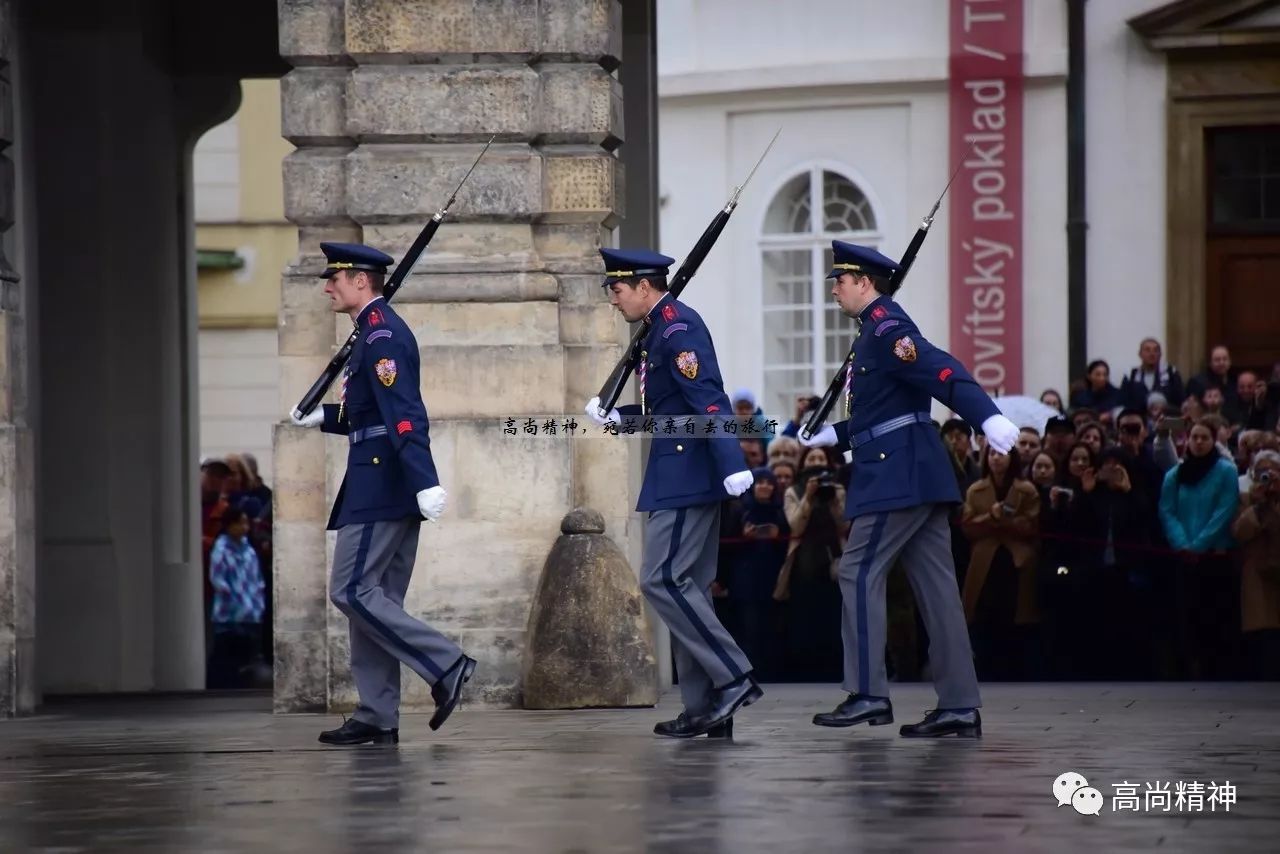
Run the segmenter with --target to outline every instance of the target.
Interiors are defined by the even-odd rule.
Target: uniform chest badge
[[[896,357],[905,362],[914,362],[917,358],[917,350],[915,344],[909,336],[905,336],[894,341],[893,352]]]
[[[689,379],[693,379],[697,376],[699,365],[696,353],[689,351],[683,351],[678,354],[676,358],[676,364],[681,373]]]
[[[384,358],[378,361],[375,366],[375,371],[379,379],[385,387],[390,387],[395,382],[397,375],[397,366],[395,360]]]

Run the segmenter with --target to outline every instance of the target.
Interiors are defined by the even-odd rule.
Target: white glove
[[[754,476],[751,471],[740,471],[726,477],[723,482],[724,487],[730,496],[739,496],[753,486],[754,482]]]
[[[987,440],[989,446],[1001,454],[1007,454],[1016,444],[1020,430],[1015,424],[1002,414],[998,414],[989,417],[983,422],[981,429]]]
[[[297,426],[308,427],[314,427],[321,426],[324,421],[324,413],[322,407],[317,407],[305,416],[301,416],[298,410],[294,409],[290,414],[291,422]]]
[[[434,522],[445,510],[447,494],[441,486],[436,486],[417,492],[416,497],[421,514],[428,520]]]
[[[621,424],[621,416],[616,408],[610,411],[607,417],[599,416],[600,398],[597,396],[591,399],[585,408],[586,415],[595,423],[600,426],[604,426],[607,422],[611,421],[617,424]]]
[[[833,425],[826,425],[810,438],[806,438],[803,429],[797,434],[798,441],[805,447],[821,447],[832,446],[837,443],[837,437]]]

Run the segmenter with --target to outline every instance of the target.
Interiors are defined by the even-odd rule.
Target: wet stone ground
[[[425,715],[406,715],[399,747],[328,748],[316,742],[317,731],[340,722],[339,716],[272,716],[265,697],[226,697],[58,702],[36,717],[0,723],[0,851],[546,851],[797,852],[820,851],[1275,851],[1280,842],[1280,685],[1202,684],[984,685],[983,740],[902,740],[895,726],[833,730],[811,726],[810,717],[841,699],[835,686],[767,686],[764,700],[739,714],[734,741],[669,741],[651,736],[652,724],[678,710],[674,692],[656,709],[563,712],[459,710],[440,733],[430,733]],[[1103,798],[1102,814],[1087,816],[1056,803],[1053,780],[1067,770],[1081,773]],[[1145,808],[1146,783],[1204,784],[1205,804]],[[927,684],[894,686],[897,724],[917,720],[934,699]],[[1115,810],[1118,783],[1136,784],[1139,811]],[[1234,785],[1236,803],[1210,809],[1209,783]]]

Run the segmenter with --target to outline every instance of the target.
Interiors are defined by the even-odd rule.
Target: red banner
[[[1023,28],[1023,0],[951,0],[949,82],[951,171],[961,170],[950,192],[950,349],[990,394],[1022,393],[1022,298]]]

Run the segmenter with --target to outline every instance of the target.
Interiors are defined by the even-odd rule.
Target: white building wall
[[[709,321],[727,388],[744,385],[762,392],[759,235],[765,208],[785,180],[812,162],[839,164],[875,201],[883,253],[898,258],[950,175],[947,80],[948,34],[947,4],[940,0],[809,0],[801,5],[752,0],[665,0],[659,7],[659,174],[661,250],[681,259],[779,126],[783,133],[742,198],[739,208],[684,298]],[[1065,392],[1069,377],[1066,317],[1066,5],[1059,0],[1028,0],[1025,6],[1023,307],[1025,389],[1034,394],[1051,385]],[[899,298],[932,342],[948,345],[948,209],[944,204]],[[1139,296],[1128,303],[1148,325],[1163,329],[1162,309]],[[1125,72],[1110,52],[1103,52],[1088,71],[1103,80]],[[1091,148],[1093,169],[1109,136],[1091,107]],[[1129,86],[1133,98],[1153,85],[1161,98],[1165,81],[1143,78]],[[1152,286],[1162,289],[1162,265],[1151,274]],[[846,47],[831,37],[836,30],[849,33]],[[1091,202],[1106,191],[1091,181]],[[1143,140],[1132,140],[1133,151],[1143,151]],[[788,412],[768,412],[785,422]]]
[[[272,485],[272,426],[282,418],[278,410],[279,383],[278,334],[276,329],[203,329],[199,331],[200,425],[201,457],[250,452],[257,458],[261,476],[268,485]]]
[[[1125,21],[1165,4],[1159,0],[1111,0],[1087,4],[1087,173],[1088,261],[1087,316],[1089,357],[1107,359],[1114,378],[1136,365],[1139,341],[1148,335],[1165,340],[1167,223],[1166,208],[1166,101],[1167,77],[1165,55],[1149,51]],[[1181,365],[1180,369],[1189,377],[1201,367]]]
[[[201,136],[193,152],[193,174],[195,209],[195,221],[199,223],[234,222],[240,218],[240,162],[238,117],[234,117],[216,126]]]

